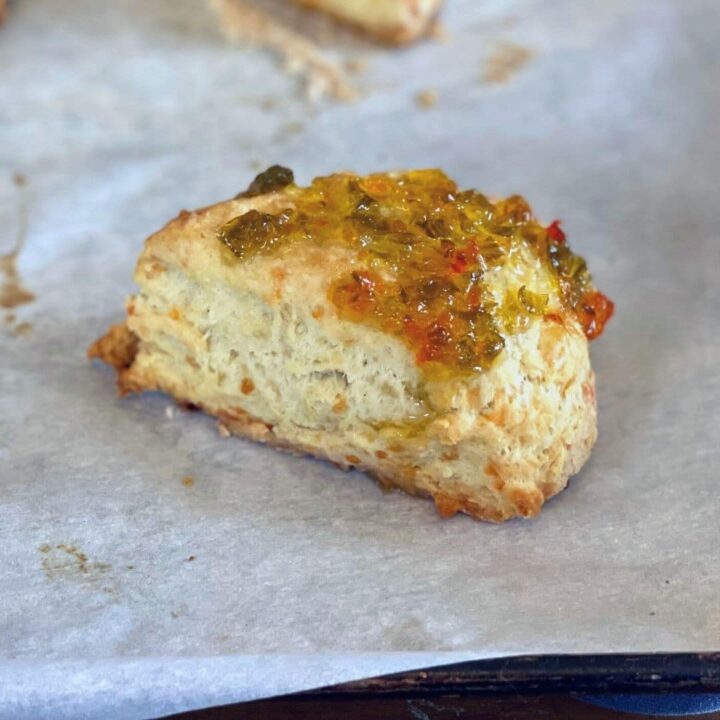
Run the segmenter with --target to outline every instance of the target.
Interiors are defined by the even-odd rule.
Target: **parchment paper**
[[[449,0],[445,20],[450,38],[393,53],[355,40],[352,51],[371,62],[358,81],[367,94],[355,104],[305,103],[296,84],[263,52],[228,46],[202,3],[170,1],[23,0],[14,4],[0,35],[0,252],[11,249],[23,202],[30,220],[19,272],[38,300],[17,309],[0,336],[0,718],[143,717],[219,702],[247,699],[391,671],[475,657],[527,652],[696,651],[720,649],[718,482],[720,478],[720,20],[714,0],[483,2]],[[85,361],[86,345],[118,318],[143,238],[179,211],[236,194],[262,166],[279,161],[292,166],[301,182],[330,171],[436,166],[491,195],[522,192],[543,219],[562,218],[573,247],[586,256],[599,286],[617,302],[617,316],[591,350],[598,379],[600,438],[589,464],[537,520],[492,526],[461,517],[443,522],[429,502],[382,493],[365,477],[218,435],[210,418],[174,411],[160,394],[117,400],[111,371]],[[534,57],[505,83],[483,83],[484,68],[500,42],[531,49]],[[420,108],[413,98],[424,89],[438,92],[436,106]],[[32,323],[31,333],[13,336],[18,322]],[[28,177],[25,189],[12,184],[13,171]]]

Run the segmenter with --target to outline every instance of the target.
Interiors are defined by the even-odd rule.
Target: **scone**
[[[587,460],[596,437],[595,392],[587,341],[599,335],[612,312],[612,303],[594,288],[584,261],[569,250],[558,222],[543,227],[520,196],[492,202],[474,190],[462,190],[438,169],[360,177],[342,173],[316,179],[308,188],[297,187],[289,170],[276,166],[257,177],[248,190],[231,200],[179,216],[147,240],[134,273],[140,291],[127,300],[127,318],[88,350],[117,369],[121,393],[159,389],[218,418],[224,431],[366,471],[385,487],[432,498],[444,517],[460,511],[491,522],[536,515],[546,500],[559,492]]]
[[[387,42],[398,44],[405,44],[415,40],[427,32],[440,7],[442,0],[293,0],[298,4],[319,9],[331,14],[339,19],[350,23],[374,35]]]

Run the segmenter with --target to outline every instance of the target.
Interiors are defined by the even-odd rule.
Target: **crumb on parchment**
[[[498,45],[491,55],[487,58],[482,78],[485,83],[497,84],[507,82],[521,69],[525,66],[534,55],[534,51],[526,47],[511,43],[503,43]]]
[[[438,100],[438,95],[436,91],[428,89],[421,91],[415,96],[416,103],[419,107],[427,109],[436,105]]]

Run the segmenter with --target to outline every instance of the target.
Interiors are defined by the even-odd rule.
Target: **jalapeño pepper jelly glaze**
[[[527,203],[519,195],[493,202],[474,190],[462,190],[440,170],[420,170],[397,174],[375,174],[363,177],[341,174],[318,178],[307,188],[296,187],[291,171],[275,166],[258,177],[250,187],[252,196],[260,185],[274,191],[284,187],[289,206],[273,214],[251,210],[220,227],[218,237],[240,260],[277,251],[299,241],[323,245],[344,245],[358,252],[357,268],[339,274],[327,291],[341,318],[375,327],[402,339],[414,352],[417,361],[425,372],[436,376],[450,373],[486,369],[505,346],[505,337],[526,327],[533,317],[562,323],[564,314],[575,317],[590,340],[598,336],[613,312],[613,303],[595,289],[584,260],[571,252],[557,220],[546,228],[535,220]],[[498,283],[497,278],[503,271],[511,279],[528,281]]]

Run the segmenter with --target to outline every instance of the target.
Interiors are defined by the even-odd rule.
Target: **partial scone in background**
[[[387,42],[395,44],[405,44],[415,40],[427,32],[441,5],[443,0],[293,0],[298,4],[322,10],[341,20],[348,22]]]

